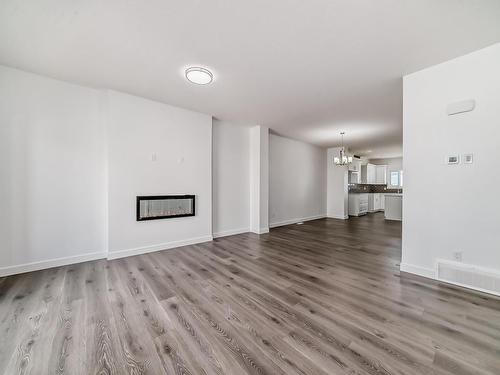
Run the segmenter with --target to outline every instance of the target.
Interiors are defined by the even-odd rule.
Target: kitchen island
[[[385,194],[385,220],[391,220],[402,221],[402,204],[403,194]]]

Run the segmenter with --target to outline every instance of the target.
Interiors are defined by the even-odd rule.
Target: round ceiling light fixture
[[[185,70],[185,75],[186,79],[192,83],[200,85],[205,85],[210,84],[213,80],[213,75],[208,69],[200,67],[190,67]]]

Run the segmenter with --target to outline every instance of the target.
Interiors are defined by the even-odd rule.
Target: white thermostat
[[[460,162],[460,157],[457,155],[449,155],[451,156],[447,156],[447,164],[459,164]]]
[[[465,100],[448,104],[447,107],[447,114],[450,116],[463,113],[473,111],[475,108],[475,104],[476,106],[475,100],[471,99],[473,100]]]

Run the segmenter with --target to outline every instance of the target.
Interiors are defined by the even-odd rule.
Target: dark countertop
[[[387,185],[381,184],[349,184],[348,189],[349,194],[377,193],[386,194],[403,194],[403,189],[392,188],[388,188]]]

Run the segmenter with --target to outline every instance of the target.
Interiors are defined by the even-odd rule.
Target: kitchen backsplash
[[[385,185],[375,184],[358,184],[352,183],[348,185],[349,193],[403,193],[403,189],[401,187],[400,189],[394,188],[389,188]]]

